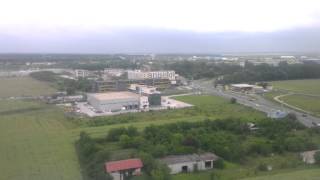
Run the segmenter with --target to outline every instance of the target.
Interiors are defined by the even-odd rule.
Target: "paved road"
[[[303,124],[308,127],[313,127],[315,122],[316,123],[320,123],[320,118],[315,117],[310,115],[308,115],[305,117],[304,113],[291,109],[270,101],[262,97],[257,95],[253,95],[255,100],[253,101],[252,102],[252,97],[248,96],[241,93],[237,93],[228,91],[223,91],[214,88],[212,82],[210,81],[194,81],[192,85],[191,86],[195,89],[197,89],[209,94],[211,94],[223,97],[229,99],[233,97],[237,99],[237,102],[246,106],[248,106],[263,112],[267,114],[280,110],[285,111],[289,113],[292,112],[296,114],[298,120]]]

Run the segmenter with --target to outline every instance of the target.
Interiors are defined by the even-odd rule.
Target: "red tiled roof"
[[[128,160],[113,161],[105,163],[105,166],[106,172],[110,173],[111,172],[122,170],[134,169],[143,167],[143,164],[141,160],[139,159],[126,159]]]

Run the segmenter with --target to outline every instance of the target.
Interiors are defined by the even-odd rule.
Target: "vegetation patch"
[[[56,90],[52,87],[51,87],[49,83],[42,82],[29,77],[9,77],[7,78],[0,78],[0,85],[1,83],[0,90],[0,98],[4,98],[20,96],[33,96],[48,95],[54,93]]]

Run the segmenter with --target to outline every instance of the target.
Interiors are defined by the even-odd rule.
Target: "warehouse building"
[[[147,109],[148,105],[147,98],[138,94],[130,92],[125,91],[122,91],[118,92],[98,93],[87,94],[87,102],[97,110],[103,112],[113,112],[131,110],[135,110],[143,108],[143,109]]]

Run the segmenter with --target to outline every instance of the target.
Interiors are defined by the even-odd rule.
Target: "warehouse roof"
[[[91,96],[99,100],[107,100],[122,99],[137,98],[141,97],[139,95],[131,92],[125,91],[121,91],[117,92],[113,92],[101,93],[96,93],[88,94]]]

